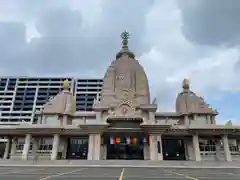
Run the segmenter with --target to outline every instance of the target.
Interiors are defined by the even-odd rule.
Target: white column
[[[23,160],[27,160],[28,158],[28,154],[30,146],[31,140],[31,134],[26,134],[25,139],[25,143],[23,148],[22,157]]]
[[[52,151],[51,156],[51,160],[56,160],[57,159],[58,149],[59,144],[60,140],[60,135],[58,134],[54,134],[53,140]]]
[[[224,150],[225,158],[226,161],[232,161],[231,153],[229,148],[228,137],[227,135],[223,135],[222,139],[223,141]]]
[[[149,145],[145,144],[144,145],[144,160],[149,160],[150,158],[150,149]]]
[[[15,155],[16,151],[17,140],[15,138],[12,142],[11,151],[11,155]]]
[[[95,134],[94,137],[94,160],[100,160],[100,156],[101,144],[101,135],[99,134]]]
[[[7,136],[7,140],[4,153],[4,157],[2,158],[7,159],[9,158],[10,149],[11,149],[12,138],[8,137]]]
[[[36,137],[31,140],[33,140],[32,149],[32,153],[33,159],[36,159],[37,157],[37,153],[39,146],[39,138],[36,138]]]
[[[216,124],[216,121],[215,116],[212,116],[212,124]]]
[[[149,136],[150,150],[150,159],[153,160],[157,160],[158,159],[157,154],[157,136],[152,134],[152,135]]]
[[[94,150],[94,135],[90,134],[92,135],[89,135],[88,148],[88,160],[93,160],[94,159],[93,154],[94,156],[93,152],[94,154],[93,148]]]
[[[106,160],[107,156],[107,145],[106,144],[102,144],[101,147],[101,152],[100,159],[102,160]]]
[[[209,115],[207,115],[207,124],[211,124],[211,116]]]
[[[96,112],[96,120],[98,123],[103,122],[102,117],[102,112]]]
[[[149,121],[151,124],[155,124],[155,113],[153,112],[149,112]]]
[[[198,135],[193,135],[193,146],[195,158],[196,161],[201,161],[201,158],[199,146],[199,140]]]
[[[63,126],[67,126],[68,124],[68,116],[67,115],[63,115],[63,119],[62,120]]]
[[[184,115],[184,125],[189,125],[190,123],[188,115]]]

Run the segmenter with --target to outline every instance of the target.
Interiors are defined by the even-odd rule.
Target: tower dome
[[[113,111],[124,114],[133,113],[138,106],[143,105],[149,105],[150,101],[149,87],[147,77],[143,68],[135,58],[135,55],[128,49],[128,45],[129,33],[125,31],[121,34],[123,47],[116,56],[116,60],[112,61],[105,74],[103,81],[103,85],[100,102],[99,101],[99,106],[104,106],[113,109]]]
[[[205,102],[203,98],[198,96],[193,92],[190,89],[189,79],[184,79],[182,85],[183,90],[182,92],[178,94],[178,96],[176,100],[176,112],[178,112],[182,114],[194,113],[201,114],[215,114],[216,112]]]
[[[43,107],[43,113],[46,114],[62,114],[73,115],[76,111],[76,101],[74,97],[70,91],[69,92],[70,86],[68,79],[64,80],[62,86],[63,90],[57,94],[54,98],[46,103]]]

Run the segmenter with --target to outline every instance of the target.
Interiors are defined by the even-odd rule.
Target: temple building
[[[223,125],[216,125],[216,119],[218,112],[210,107],[203,98],[198,96],[191,90],[189,80],[184,78],[181,91],[177,96],[175,112],[157,112],[158,109],[156,100],[151,101],[147,76],[143,68],[135,57],[134,53],[129,50],[128,45],[129,34],[126,31],[121,34],[122,40],[122,49],[117,54],[115,60],[112,61],[105,74],[103,81],[103,86],[100,98],[95,99],[92,112],[86,112],[76,111],[76,99],[71,92],[68,80],[64,80],[62,90],[57,95],[43,106],[42,110],[38,112],[38,122],[34,124],[28,123],[17,125],[0,125],[0,135],[8,139],[5,146],[3,156],[4,159],[17,159],[21,160],[36,159],[47,159],[51,160],[68,159],[102,160],[115,159],[122,159],[159,160],[157,161],[170,160],[209,161],[225,161],[240,160],[239,156],[240,152],[240,126],[234,126],[230,121]]]

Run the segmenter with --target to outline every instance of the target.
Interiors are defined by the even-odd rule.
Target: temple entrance
[[[145,142],[144,141],[144,136],[136,135],[128,136],[130,135],[122,135],[120,136],[119,134],[115,136],[105,136],[105,143],[107,147],[107,159],[114,159],[133,160],[143,160],[144,158],[144,153],[143,151]]]
[[[163,145],[162,143],[163,149],[163,159],[166,160],[186,160],[185,153],[184,141],[179,139],[163,139]]]
[[[108,144],[107,147],[107,159],[114,159],[131,160],[143,160],[144,158],[143,151],[143,147],[139,146],[141,145],[122,144]]]
[[[140,119],[117,119],[113,120],[109,119],[108,122],[110,125],[109,129],[110,128],[112,132],[106,133],[104,136],[104,143],[107,147],[107,159],[111,159],[138,160],[143,160],[144,158],[144,154],[143,150],[144,148],[144,144],[147,143],[146,137],[142,131],[140,124],[143,121]]]
[[[72,137],[74,138],[69,138],[68,141],[67,155],[67,159],[87,159],[88,151],[88,137]]]

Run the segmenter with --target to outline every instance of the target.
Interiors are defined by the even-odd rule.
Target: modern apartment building
[[[15,124],[27,122],[34,122],[36,119],[35,112],[41,109],[42,105],[46,103],[49,99],[55,96],[60,91],[62,86],[62,82],[66,79],[68,79],[70,83],[70,89],[76,97],[77,107],[77,111],[91,111],[93,102],[95,97],[99,97],[99,94],[101,90],[102,83],[102,79],[76,79],[69,77],[0,77],[0,124]]]
[[[94,99],[96,98],[99,100],[102,87],[103,80],[101,79],[76,79],[75,82],[75,87],[76,105],[76,110],[79,111],[92,111],[92,107]]]

